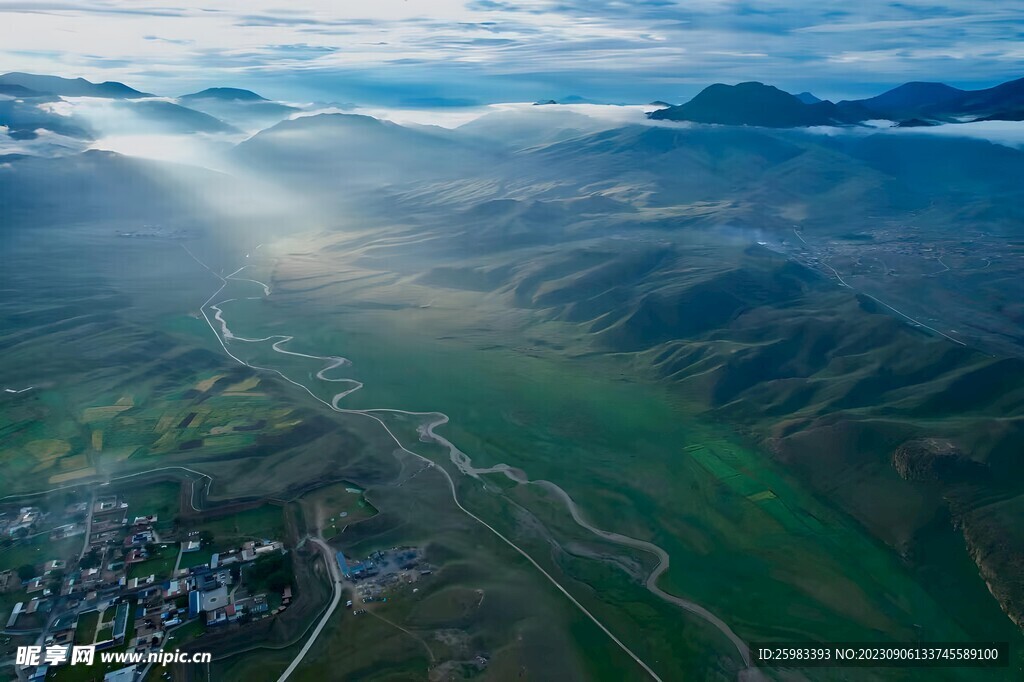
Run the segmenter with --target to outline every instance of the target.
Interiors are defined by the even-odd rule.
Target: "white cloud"
[[[847,6],[798,0],[703,0],[628,3],[617,0],[387,0],[346,4],[333,0],[226,0],[213,4],[190,0],[171,4],[163,0],[0,1],[0,61],[6,68],[125,81],[137,87],[170,95],[205,86],[266,82],[283,73],[293,77],[271,96],[312,96],[308,82],[322,74],[338,76],[323,89],[352,81],[354,74],[371,83],[362,90],[380,94],[388,84],[419,94],[427,81],[467,86],[462,91],[471,98],[489,88],[485,101],[499,100],[502,87],[519,87],[510,98],[523,96],[532,88],[537,97],[577,93],[619,101],[612,93],[635,92],[642,85],[646,97],[677,98],[708,82],[759,79],[807,89],[823,82],[886,83],[903,80],[999,81],[1015,75],[1021,59],[1019,28],[1024,18],[1024,7],[995,0],[936,0],[926,3],[868,0]]]
[[[86,148],[86,144],[81,140],[64,136],[45,129],[35,130],[35,139],[15,139],[8,136],[9,128],[0,125],[0,155],[19,154],[48,157],[63,156],[80,152]]]

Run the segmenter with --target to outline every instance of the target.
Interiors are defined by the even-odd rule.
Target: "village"
[[[0,594],[17,599],[5,621],[5,639],[20,635],[31,637],[48,653],[55,648],[89,644],[99,651],[108,649],[144,653],[160,651],[171,642],[176,647],[220,626],[272,617],[288,608],[293,597],[287,553],[281,540],[272,538],[250,540],[226,551],[202,553],[210,547],[209,533],[186,530],[164,534],[159,528],[159,516],[147,513],[138,514],[120,495],[112,494],[49,511],[30,506],[0,513],[0,536],[7,545],[38,537],[50,541],[36,548],[40,559],[0,572]],[[34,682],[53,677],[65,658],[48,655],[42,663],[15,667],[19,679]],[[82,547],[77,561],[48,557],[45,549],[69,538],[78,538]],[[108,672],[103,679],[124,682],[143,678],[145,670],[131,666]]]
[[[117,493],[93,494],[85,501],[72,494],[57,504],[0,508],[0,548],[6,552],[8,570],[0,571],[0,606],[7,607],[0,658],[13,654],[12,640],[41,647],[40,661],[15,663],[15,671],[20,681],[102,679],[106,682],[134,682],[154,678],[147,663],[94,671],[88,676],[70,674],[84,667],[72,665],[67,654],[76,647],[87,646],[95,650],[147,654],[176,650],[199,638],[276,616],[289,609],[296,596],[291,552],[284,546],[280,507],[266,505],[185,521],[161,516],[178,508],[177,485],[157,483]],[[369,603],[388,601],[389,595],[419,592],[417,584],[433,573],[420,547],[391,547],[358,559],[335,553],[348,608],[355,617],[364,614]],[[13,566],[11,554],[25,561]]]

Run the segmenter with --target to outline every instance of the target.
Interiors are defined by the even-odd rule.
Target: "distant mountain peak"
[[[651,112],[648,117],[658,120],[674,120],[727,125],[747,125],[767,127],[796,127],[816,125],[830,125],[839,122],[850,122],[839,107],[829,102],[805,103],[797,97],[778,88],[754,80],[733,85],[715,84],[707,87],[691,100],[685,104]]]
[[[197,99],[214,99],[232,101],[270,101],[252,91],[244,89],[228,87],[211,87],[198,92],[188,94],[178,98],[182,100]]]
[[[951,98],[956,96],[964,91],[940,82],[916,81],[912,81],[900,85],[878,96],[882,97],[899,95],[908,96],[943,96]]]
[[[794,96],[805,104],[815,104],[824,100],[822,100],[811,93],[807,91],[804,91]]]
[[[954,101],[966,92],[938,82],[919,82],[915,81],[902,84],[874,97],[855,101],[885,118],[900,120],[917,117],[921,111]]]
[[[600,104],[601,102],[578,95],[570,95],[559,98],[558,103],[565,104]]]
[[[64,96],[77,96],[98,97],[112,99],[132,99],[150,97],[154,95],[136,90],[120,82],[108,81],[101,83],[94,83],[82,78],[69,79],[56,76],[31,74],[20,72],[10,72],[0,76],[0,84],[18,85],[42,94],[48,94]]]
[[[305,116],[301,116],[283,121],[263,132],[277,131],[292,129],[312,129],[319,128],[360,126],[377,127],[396,124],[363,114],[337,113],[320,113]]]
[[[938,124],[918,118],[911,118],[898,123],[895,127],[904,128],[927,127],[931,127]]]

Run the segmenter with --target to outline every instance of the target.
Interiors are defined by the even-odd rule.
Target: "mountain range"
[[[136,90],[122,83],[110,81],[99,83],[93,83],[82,78],[69,79],[50,75],[40,75],[17,72],[10,72],[0,76],[0,85],[10,85],[19,86],[34,93],[78,97],[97,97],[117,99],[131,99],[149,97],[153,95]]]
[[[833,102],[805,92],[794,95],[773,86],[753,81],[734,85],[712,84],[684,104],[653,103],[660,108],[646,114],[652,120],[693,122],[707,124],[780,128],[859,125],[871,120],[889,120],[899,127],[925,127],[947,123],[1000,120],[1024,121],[1024,77],[982,90],[964,90],[937,82],[909,82],[870,98]],[[39,129],[85,140],[105,130],[79,118],[58,115],[44,105],[70,96],[116,101],[121,111],[134,116],[134,122],[158,133],[215,133],[262,130],[292,116],[303,109],[266,98],[250,90],[230,87],[213,87],[174,98],[160,98],[118,82],[94,83],[84,79],[12,72],[0,76],[0,123],[22,139],[31,139]],[[590,103],[584,97],[572,96],[559,101],[545,100],[536,104]],[[552,137],[530,133],[539,141],[553,141]]]
[[[0,76],[0,126],[5,126],[13,139],[36,139],[42,131],[80,140],[93,140],[106,134],[143,133],[171,134],[214,133],[237,133],[244,129],[254,131],[276,123],[301,109],[269,100],[250,90],[224,87],[210,88],[171,99],[140,91],[118,82],[93,83],[82,78],[71,79],[54,76],[12,72]],[[66,98],[91,98],[80,106],[73,101],[71,112],[57,111],[49,106]]]
[[[730,125],[748,125],[768,127],[793,127],[854,124],[874,119],[884,119],[901,122],[913,119],[927,123],[954,123],[977,120],[1021,120],[1024,116],[1024,79],[1016,79],[988,89],[968,91],[940,83],[909,82],[872,98],[834,102],[819,99],[806,92],[794,95],[760,82],[746,82],[733,85],[713,84],[684,104],[648,113],[651,119]]]
[[[84,223],[222,228],[204,196],[239,212],[267,193],[285,216],[272,222],[310,231],[295,255],[317,276],[300,282],[308,305],[352,300],[380,312],[413,310],[445,327],[437,339],[566,349],[565,354],[607,354],[627,361],[712,419],[730,423],[821,499],[827,499],[923,576],[938,595],[960,594],[956,580],[972,569],[1015,623],[1024,623],[1024,544],[1007,542],[1024,529],[1024,389],[1024,293],[1021,288],[1024,151],[975,139],[871,130],[849,135],[809,135],[796,128],[888,118],[908,127],[1015,115],[1020,109],[1022,80],[975,92],[932,83],[909,83],[875,97],[835,103],[757,83],[710,86],[687,103],[654,111],[649,117],[719,125],[646,125],[600,122],[556,105],[493,112],[455,129],[402,125],[362,115],[320,114],[281,121],[296,109],[244,89],[216,88],[160,100],[119,84],[9,74],[0,78],[0,122],[14,136],[77,121],[38,105],[86,91],[104,107],[152,117],[163,130],[195,131],[272,121],[225,154],[233,173],[215,173],[95,151],[58,158],[0,157],[0,224],[26,230]]]

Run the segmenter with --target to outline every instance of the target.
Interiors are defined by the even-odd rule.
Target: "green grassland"
[[[77,557],[84,541],[84,535],[79,535],[52,542],[47,534],[41,534],[5,548],[0,548],[0,569],[17,568],[22,565],[29,564],[41,564],[52,559],[66,560]]]
[[[598,527],[654,541],[673,555],[672,569],[662,578],[662,588],[698,601],[724,617],[748,640],[790,639],[794,636],[838,640],[970,639],[996,635],[1016,641],[1021,637],[991,599],[967,607],[926,588],[891,552],[842,515],[818,501],[733,432],[699,417],[700,410],[658,384],[635,378],[642,375],[628,359],[574,358],[572,368],[558,360],[572,351],[544,352],[537,343],[529,352],[487,343],[487,333],[462,325],[437,301],[427,310],[407,306],[399,314],[344,304],[326,309],[321,297],[283,296],[272,312],[273,327],[304,332],[292,348],[306,353],[339,354],[355,359],[355,366],[334,372],[366,383],[364,389],[347,398],[344,406],[443,411],[453,419],[443,432],[483,466],[504,462],[524,469],[531,478],[552,480],[566,489]],[[514,508],[477,495],[478,483],[462,479],[461,492],[498,527],[509,530]],[[670,626],[620,614],[611,616],[642,650]],[[345,385],[308,380],[321,363],[291,358],[286,371],[326,400]],[[981,596],[984,586],[976,572],[962,571],[963,587]],[[253,362],[272,363],[279,357],[263,347],[246,348]],[[534,492],[517,493],[518,503],[532,510],[541,503]],[[402,440],[427,454],[410,427]],[[575,574],[595,576],[574,558]],[[579,580],[580,588],[595,587],[599,596],[606,586]],[[270,327],[247,329],[245,335],[264,335]],[[559,330],[550,324],[542,334],[555,339]],[[554,513],[543,520],[556,527]]]
[[[489,680],[519,675],[557,679],[639,679],[640,670],[521,557],[454,507],[442,476],[401,455],[375,422],[357,415],[336,416],[269,374],[242,390],[255,373],[229,363],[194,309],[219,283],[176,263],[194,279],[173,295],[142,271],[102,278],[70,267],[72,254],[57,251],[35,279],[6,283],[38,291],[19,305],[28,310],[47,300],[66,307],[61,319],[24,313],[3,338],[15,379],[33,384],[28,368],[45,364],[51,386],[3,400],[5,446],[0,461],[6,493],[42,489],[56,477],[97,469],[71,482],[177,464],[195,467],[214,478],[193,491],[200,507],[259,497],[292,499],[317,486],[354,480],[378,512],[333,537],[337,547],[358,555],[399,544],[422,544],[439,571],[416,592],[389,601],[364,617],[338,612],[296,675],[305,680],[341,675],[371,679],[420,679],[431,666],[485,650],[491,657]],[[333,285],[328,294],[278,293],[267,302],[241,301],[227,315],[233,331],[244,336],[295,333],[292,351],[349,356],[356,365],[333,372],[366,383],[344,405],[444,411],[453,421],[442,430],[481,466],[504,462],[564,487],[592,524],[659,544],[673,557],[660,587],[706,605],[747,639],[960,639],[976,637],[978,622],[1016,643],[1020,637],[991,601],[972,604],[937,597],[885,548],[823,501],[813,497],[742,438],[643,373],[630,357],[595,357],[570,326],[544,321],[530,340],[492,331],[508,311],[486,302],[471,314],[441,299],[421,308],[419,293],[395,309],[378,306],[362,292]],[[654,668],[697,680],[735,677],[736,653],[718,632],[642,588],[652,558],[583,533],[542,487],[513,485],[492,475],[488,488],[451,470],[462,502],[520,545]],[[346,385],[314,379],[322,363],[272,353],[268,344],[231,344],[241,358],[279,369],[326,400]],[[216,542],[282,530],[280,507],[269,506],[210,521]],[[217,662],[222,675],[273,679],[290,659],[286,650],[257,650]],[[446,453],[418,441],[414,420],[387,418],[404,443],[448,468]],[[160,260],[165,273],[178,247],[131,244],[143,262]],[[170,487],[134,501],[141,508],[167,509],[173,494]],[[987,679],[972,671],[942,672],[933,679]],[[973,594],[985,590],[980,578],[965,571],[962,578]],[[316,503],[333,513],[341,502],[326,491]],[[288,625],[286,642],[300,634],[308,621]],[[102,266],[110,245],[93,235]],[[880,674],[857,679],[910,679]],[[820,679],[843,679],[826,671]]]
[[[346,531],[348,527],[372,517],[378,512],[366,499],[363,491],[349,483],[342,482],[316,489],[304,495],[297,501],[304,517],[312,528],[319,528],[325,538],[332,538]]]
[[[190,568],[209,563],[215,550],[208,548],[202,548],[196,551],[183,553],[179,566],[181,568]]]
[[[167,637],[167,646],[180,647],[202,636],[205,631],[205,626],[198,620],[189,621],[175,628]]]
[[[154,574],[157,581],[171,578],[178,553],[178,547],[175,543],[164,547],[157,545],[153,553],[144,561],[132,564],[128,567],[127,578],[144,578]]]
[[[265,539],[282,540],[285,532],[281,506],[268,504],[252,509],[231,513],[220,517],[216,517],[196,523],[190,523],[186,526],[189,531],[207,532],[213,535],[212,551],[225,551],[231,549],[237,549],[246,541]]]
[[[343,607],[331,621],[296,672],[297,679],[425,679],[429,670],[447,661],[459,661],[483,652],[492,657],[492,667],[481,679],[508,679],[508,674],[557,679],[643,679],[639,669],[607,647],[605,637],[547,585],[536,581],[535,574],[518,555],[454,507],[438,472],[422,472],[403,486],[368,487],[367,495],[381,512],[338,535],[332,544],[352,557],[399,545],[422,545],[435,572],[415,583],[416,593],[408,584],[391,592],[387,602],[372,604],[371,613],[355,616]],[[292,650],[256,650],[215,663],[214,679],[240,677],[274,680],[296,652]],[[318,502],[337,493],[328,489],[310,493]],[[404,465],[409,472],[418,470],[420,463],[407,456]],[[304,511],[315,507],[301,498],[295,503]]]
[[[120,486],[114,488],[122,501],[128,504],[128,517],[130,521],[139,516],[157,515],[157,528],[170,527],[178,516],[179,512],[182,484],[180,482],[162,481],[144,485]]]
[[[221,356],[205,351],[204,324],[194,317],[206,283],[190,277],[171,298],[157,274],[191,261],[177,243],[117,244],[126,262],[112,261],[111,236],[84,231],[70,238],[74,244],[48,252],[40,269],[5,272],[7,285],[26,288],[26,298],[6,305],[9,322],[0,338],[5,350],[5,380],[19,386],[37,385],[30,391],[0,401],[0,478],[4,494],[77,484],[181,461],[222,456],[261,447],[266,438],[283,437],[302,424],[302,418],[267,392],[253,372],[224,363]],[[12,249],[12,256],[30,263],[45,257],[31,243]],[[92,260],[89,269],[76,264],[84,251]],[[99,268],[115,263],[107,278],[98,278]],[[131,286],[131,301],[116,286]]]
[[[90,644],[96,641],[96,633],[100,615],[98,611],[90,611],[79,616],[75,631],[74,640],[76,644]]]

